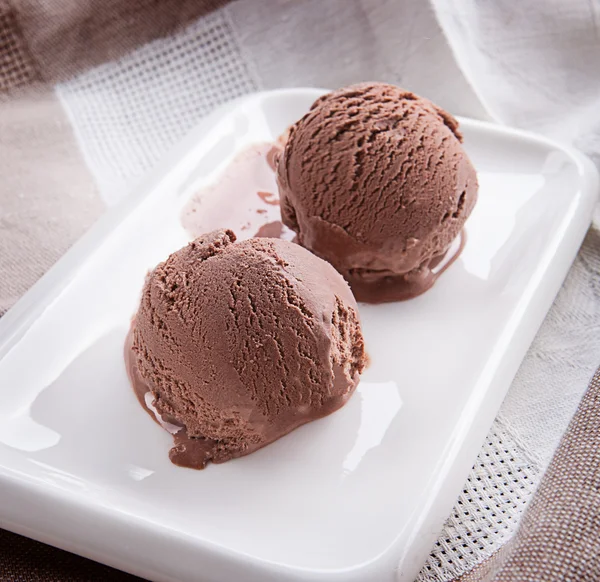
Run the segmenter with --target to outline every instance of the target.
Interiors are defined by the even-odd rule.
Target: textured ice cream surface
[[[426,99],[394,86],[377,83],[364,83],[335,91],[318,99],[307,114],[292,127],[283,153],[279,160],[277,175],[281,198],[283,223],[297,233],[298,242],[332,264],[350,282],[357,299],[373,302],[406,298],[418,294],[431,286],[435,278],[431,265],[437,263],[459,235],[476,201],[478,188],[476,173],[461,144],[462,140],[457,121],[450,115]]]
[[[149,390],[153,399],[152,404],[164,421],[185,429],[175,434],[176,444],[169,455],[176,464],[201,467],[208,461],[221,462],[250,453],[309,421],[325,416],[341,407],[353,393],[365,362],[364,346],[355,301],[346,282],[331,266],[298,245],[283,240],[259,238],[238,242],[231,231],[219,230],[200,237],[159,264],[149,275],[143,290],[141,303],[132,327],[132,348],[125,351],[131,359],[130,375],[138,391]]]

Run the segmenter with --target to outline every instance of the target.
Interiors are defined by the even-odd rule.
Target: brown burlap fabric
[[[461,578],[459,582],[525,582],[600,581],[600,370],[597,370],[565,434],[541,483],[521,521],[518,531],[506,545],[484,564]]]
[[[64,80],[82,70],[118,58],[131,49],[161,36],[165,36],[225,3],[226,0],[105,0],[100,2],[68,0],[42,2],[38,0],[0,0],[0,92],[6,92],[12,88],[29,84],[35,81],[54,82]]]
[[[53,90],[53,84],[89,67],[118,57],[135,47],[158,37],[172,33],[182,26],[223,4],[225,0],[109,0],[96,2],[75,0],[0,0],[0,316],[83,234],[101,213],[104,207],[73,136],[71,126]]]
[[[134,47],[177,30],[181,26],[224,3],[218,0],[107,0],[103,2],[80,1],[0,0],[0,275],[0,315],[81,235],[104,209],[71,132],[70,125],[52,91],[52,83],[103,62],[113,60]],[[600,370],[592,381],[515,536],[489,560],[461,578],[461,582],[545,582],[600,580]],[[138,579],[96,563],[4,531],[0,530],[0,582],[73,582]],[[26,250],[30,260],[22,261],[12,259],[15,249]]]
[[[133,582],[141,580],[136,577],[43,544],[0,529],[0,582]]]

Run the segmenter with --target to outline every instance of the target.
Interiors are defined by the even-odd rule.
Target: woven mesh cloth
[[[557,580],[573,581],[598,580],[600,573],[600,446],[600,372],[596,374],[548,470],[547,475],[522,522],[518,535],[511,542],[511,547],[507,548],[508,555],[497,576],[498,582],[537,582],[550,576]]]
[[[459,582],[597,582],[600,578],[600,368],[594,376],[582,401],[568,428],[536,494],[524,515],[517,533],[491,559],[461,578]]]
[[[134,582],[140,579],[100,564],[93,563],[85,559],[65,551],[59,550],[47,545],[24,538],[6,531],[0,530],[0,582]]]
[[[499,421],[495,421],[452,512],[445,524],[443,530],[418,578],[418,582],[433,582],[452,580],[478,564],[481,560],[490,556],[514,533],[522,514],[539,478],[540,470],[527,456]]]
[[[240,52],[225,11],[219,10],[196,22],[177,35],[155,41],[114,63],[101,66],[57,86],[56,90],[70,117],[88,164],[97,181],[101,193],[109,204],[120,200],[147,170],[199,120],[218,105],[256,89],[257,84]]]
[[[7,0],[0,0],[0,93],[28,84],[37,78],[37,73],[32,59],[23,40],[15,12]]]

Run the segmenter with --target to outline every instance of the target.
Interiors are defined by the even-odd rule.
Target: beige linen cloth
[[[506,0],[489,3],[407,0],[245,0],[234,2],[199,0],[0,0],[0,316],[28,289],[109,206],[128,194],[145,171],[210,109],[228,99],[255,90],[294,85],[336,86],[367,79],[395,82],[431,98],[454,113],[496,119],[570,139],[592,155],[600,151],[595,67],[599,35],[593,3],[568,4],[520,2],[517,9]],[[593,227],[495,422],[454,509],[419,577],[420,582],[600,580],[600,374],[585,388],[599,359],[600,289],[598,283],[600,232]],[[0,530],[0,581],[42,581],[135,580],[132,576]],[[570,83],[575,106],[567,110],[557,93]],[[538,52],[525,50],[547,36],[553,50]],[[527,71],[532,55],[542,59]]]

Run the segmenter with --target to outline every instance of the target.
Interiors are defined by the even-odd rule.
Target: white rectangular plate
[[[194,193],[213,182],[233,156],[249,144],[274,139],[307,110],[320,91],[300,89],[255,94],[228,105],[199,126],[128,201],[104,217],[0,322],[0,526],[157,581],[265,582],[302,581],[384,582],[413,580],[440,530],[515,373],[564,278],[589,225],[597,191],[597,172],[582,155],[535,136],[480,122],[462,120],[465,144],[480,177],[480,199],[467,225],[468,237],[463,255],[426,294],[408,302],[360,308],[371,363],[356,394],[345,408],[325,419],[313,422],[250,456],[200,471],[178,468],[167,460],[171,439],[140,408],[128,384],[122,355],[124,338],[147,270],[189,240],[179,221],[182,207]]]

